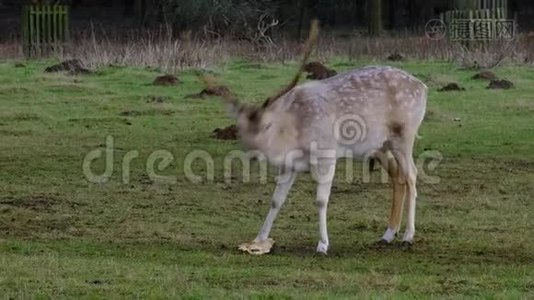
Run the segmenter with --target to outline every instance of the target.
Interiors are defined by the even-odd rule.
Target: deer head
[[[274,95],[266,99],[262,105],[258,106],[240,103],[235,94],[230,92],[225,93],[221,96],[231,117],[236,119],[241,138],[246,147],[251,150],[255,150],[259,148],[258,143],[264,139],[261,139],[262,134],[270,129],[274,119],[277,118],[277,124],[281,125],[291,121],[289,120],[284,120],[278,112],[276,116],[270,112],[279,98],[283,97],[297,85],[305,68],[307,62],[315,44],[316,44],[319,32],[319,25],[317,20],[312,21],[308,39],[304,46],[304,50],[303,57],[297,72],[289,84]],[[201,78],[205,85],[209,87],[217,86],[215,78],[209,75],[203,75]],[[286,117],[291,118],[291,116]]]

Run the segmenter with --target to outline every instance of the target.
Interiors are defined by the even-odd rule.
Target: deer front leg
[[[253,254],[264,254],[270,252],[274,241],[268,238],[274,221],[276,218],[282,205],[286,201],[288,193],[296,177],[296,172],[291,170],[285,171],[280,168],[280,173],[277,179],[277,185],[272,197],[271,206],[263,225],[256,238],[250,243],[244,243],[239,246],[240,250]]]
[[[327,208],[333,180],[335,172],[335,162],[316,166],[312,166],[312,174],[317,182],[316,206],[317,206],[319,221],[319,227],[320,239],[317,245],[316,252],[324,254],[327,254],[329,244],[329,240],[327,230]]]

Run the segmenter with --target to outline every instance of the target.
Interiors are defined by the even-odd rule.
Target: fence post
[[[44,55],[49,55],[56,51],[63,51],[67,45],[69,37],[69,14],[68,7],[64,5],[31,5],[22,7],[21,24],[22,42],[23,52],[26,57],[30,57]]]

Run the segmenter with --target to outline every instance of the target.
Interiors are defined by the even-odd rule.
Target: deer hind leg
[[[393,193],[392,194],[392,200],[390,214],[388,223],[388,227],[382,237],[381,242],[390,243],[392,242],[400,228],[401,221],[406,190],[406,183],[403,175],[400,171],[397,161],[390,151],[386,153],[378,155],[379,161],[384,168],[388,172]]]
[[[403,237],[403,243],[412,243],[415,232],[415,216],[417,192],[416,188],[417,170],[415,163],[412,156],[412,150],[411,146],[398,151],[394,150],[393,152],[398,164],[398,172],[399,170],[398,182],[405,184],[406,195],[405,198],[407,214],[406,230]]]
[[[407,211],[407,217],[406,230],[403,237],[403,243],[413,243],[413,239],[415,232],[415,218],[416,202],[417,194],[416,185],[417,173],[417,169],[412,156],[410,155],[406,157],[407,165],[407,173],[406,177],[407,187],[407,196],[406,194],[407,203],[406,207]]]

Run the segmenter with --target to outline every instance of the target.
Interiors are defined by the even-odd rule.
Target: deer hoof
[[[391,243],[384,239],[380,239],[380,240],[375,242],[372,246],[377,249],[379,249],[387,247],[391,245]]]
[[[259,255],[266,254],[270,252],[274,244],[274,240],[270,238],[267,239],[263,241],[254,241],[250,243],[244,243],[240,245],[239,245],[238,249],[244,252],[246,252],[253,255]]]
[[[403,241],[401,244],[401,248],[405,250],[410,250],[413,245],[413,241]]]
[[[322,254],[326,255],[328,250],[328,244],[325,243],[321,241],[319,241],[316,250],[316,252]]]

